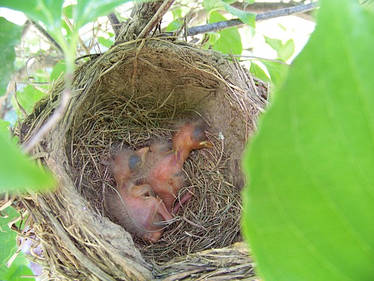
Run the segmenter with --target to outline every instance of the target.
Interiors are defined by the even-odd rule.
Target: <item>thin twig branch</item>
[[[63,54],[63,51],[61,47],[45,29],[40,25],[36,22],[32,20],[30,20],[32,23],[37,29],[40,33],[41,33]]]
[[[117,38],[119,34],[120,28],[120,24],[121,24],[119,20],[115,14],[114,13],[110,13],[108,16],[108,18],[110,22],[112,27],[115,34],[115,38]]]
[[[140,39],[146,37],[151,31],[160,21],[165,14],[173,3],[175,1],[173,0],[165,0],[157,11],[149,22],[138,36],[137,39]]]
[[[266,20],[272,18],[307,12],[312,10],[318,7],[318,1],[313,3],[305,4],[287,8],[275,10],[267,12],[256,14],[256,21]],[[245,25],[240,19],[233,19],[226,21],[222,21],[210,24],[202,25],[189,28],[187,32],[187,36],[193,36],[198,34],[210,32],[220,30],[231,27]]]

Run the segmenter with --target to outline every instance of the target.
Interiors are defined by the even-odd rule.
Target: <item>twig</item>
[[[172,4],[173,4],[174,0],[165,0],[157,11],[145,27],[142,31],[138,36],[137,39],[140,39],[146,37],[151,31],[157,23],[161,20],[164,15],[168,10]]]
[[[63,55],[63,51],[61,47],[52,37],[43,27],[36,22],[32,20],[30,20],[35,27],[36,27],[38,31],[44,35]]]
[[[31,25],[32,24],[30,20],[28,18],[24,24],[22,31],[21,39],[22,38],[23,38],[28,31]]]
[[[317,1],[313,3],[305,4],[287,8],[275,10],[267,12],[257,14],[255,20],[258,21],[294,14],[307,12],[312,10],[319,6]],[[236,26],[245,25],[240,19],[233,19],[226,21],[222,21],[210,24],[202,25],[189,28],[187,32],[187,36],[193,36],[198,34],[210,32],[220,30],[231,27]]]
[[[121,24],[117,17],[114,13],[110,13],[108,16],[108,18],[110,22],[112,27],[115,34],[115,39],[119,35],[120,27]]]
[[[17,105],[19,108],[23,115],[23,117],[26,117],[27,116],[27,112],[26,111],[23,107],[19,102],[17,95],[17,84],[18,83],[14,82],[14,95]]]

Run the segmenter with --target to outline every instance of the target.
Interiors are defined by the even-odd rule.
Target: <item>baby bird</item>
[[[149,151],[145,153],[145,163],[151,166],[146,176],[145,182],[149,184],[157,195],[162,199],[165,204],[166,208],[169,212],[176,212],[180,206],[190,198],[191,194],[188,193],[182,197],[180,201],[173,210],[173,206],[178,194],[179,189],[183,186],[184,178],[182,170],[184,162],[188,157],[192,150],[212,147],[212,143],[206,140],[205,132],[205,128],[201,122],[185,122],[180,128],[173,138],[172,150],[171,151],[167,144],[157,143],[150,146]]]
[[[128,150],[122,151],[116,155],[112,164],[112,171],[117,184],[117,190],[109,191],[106,195],[105,202],[106,208],[110,215],[114,218],[131,233],[152,242],[157,242],[160,238],[163,232],[162,225],[162,221],[171,220],[172,216],[167,210],[161,199],[155,197],[151,187],[147,184],[137,185],[134,183],[132,178],[136,173],[143,161],[142,160],[149,148],[145,148],[135,152]]]

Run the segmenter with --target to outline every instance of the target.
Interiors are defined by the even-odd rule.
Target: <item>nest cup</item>
[[[240,240],[240,217],[241,207],[240,194],[244,181],[240,168],[241,156],[248,138],[255,129],[257,117],[264,107],[267,91],[265,85],[249,76],[236,60],[211,51],[204,51],[187,44],[158,38],[150,38],[116,45],[100,56],[93,57],[78,68],[74,77],[72,97],[64,117],[33,151],[35,158],[40,158],[59,178],[59,186],[56,192],[21,199],[32,214],[31,226],[42,245],[44,258],[37,261],[44,265],[44,274],[50,278],[86,280],[148,280],[154,278],[176,280],[188,275],[202,278],[207,272],[214,277],[212,267],[216,263],[215,269],[246,264],[238,269],[224,274],[230,280],[230,273],[246,277],[254,275],[246,250],[231,245]],[[179,195],[189,192],[193,194],[192,199],[184,204],[171,224],[166,227],[159,243],[151,244],[129,234],[106,214],[104,206],[104,193],[115,186],[109,163],[111,155],[123,146],[135,149],[149,145],[154,140],[170,141],[176,130],[176,125],[183,120],[202,120],[208,125],[207,137],[214,144],[213,148],[193,151],[184,165],[185,184]],[[37,105],[33,112],[19,128],[20,139],[24,142],[38,129],[58,105],[64,84],[59,81],[54,87],[50,97]],[[213,248],[224,248],[213,252],[205,252]],[[226,262],[219,256],[232,257]],[[202,256],[206,259],[206,271],[203,265]],[[197,261],[198,271],[193,266],[193,260]]]

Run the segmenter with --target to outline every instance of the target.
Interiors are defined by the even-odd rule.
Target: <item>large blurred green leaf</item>
[[[12,192],[22,192],[28,189],[36,191],[42,191],[54,187],[55,181],[51,174],[47,172],[43,169],[38,167],[22,153],[9,136],[9,131],[3,127],[1,127],[0,134],[0,193],[7,191]]]
[[[215,43],[213,46],[213,49],[227,54],[236,54],[240,55],[242,52],[242,48],[241,37],[237,27],[235,28],[228,28],[218,32],[220,34],[219,38]],[[209,23],[213,23],[226,20],[227,19],[218,12],[214,11],[210,13],[209,19]]]
[[[65,0],[27,0],[23,1],[17,0],[0,0],[0,6],[6,7],[12,9],[18,10],[23,12],[32,19],[36,21],[40,21],[45,24],[47,30],[54,31],[58,30],[60,28],[61,22],[62,5]]]
[[[131,1],[132,0],[77,0],[77,4],[74,17],[76,26],[79,28],[88,23],[94,20],[100,16],[104,16],[108,14],[116,7],[124,3]],[[134,1],[140,2],[147,2],[145,1],[135,0]]]
[[[5,92],[11,76],[13,72],[14,68],[15,53],[14,48],[19,42],[21,35],[22,31],[21,27],[8,21],[4,18],[0,16],[0,48],[2,51],[0,58],[0,66],[1,64],[0,73],[0,96],[2,96]]]
[[[19,215],[15,209],[11,207],[7,207],[2,213],[2,217],[0,217],[0,239],[1,243],[0,260],[0,280],[14,281],[18,280],[22,280],[20,276],[27,275],[32,275],[31,270],[26,266],[28,262],[22,254],[21,252],[13,262],[10,268],[6,266],[8,261],[17,250],[16,241],[16,233],[8,227],[8,223],[15,219]]]
[[[374,14],[361,8],[355,0],[322,0],[316,29],[304,50],[296,60],[283,87],[275,96],[271,107],[261,120],[259,132],[249,150],[245,154],[244,167],[249,176],[249,185],[243,193],[244,203],[243,230],[250,243],[260,273],[265,281],[342,281],[351,280],[370,281],[374,279],[374,176],[374,81],[372,77],[374,36]]]

